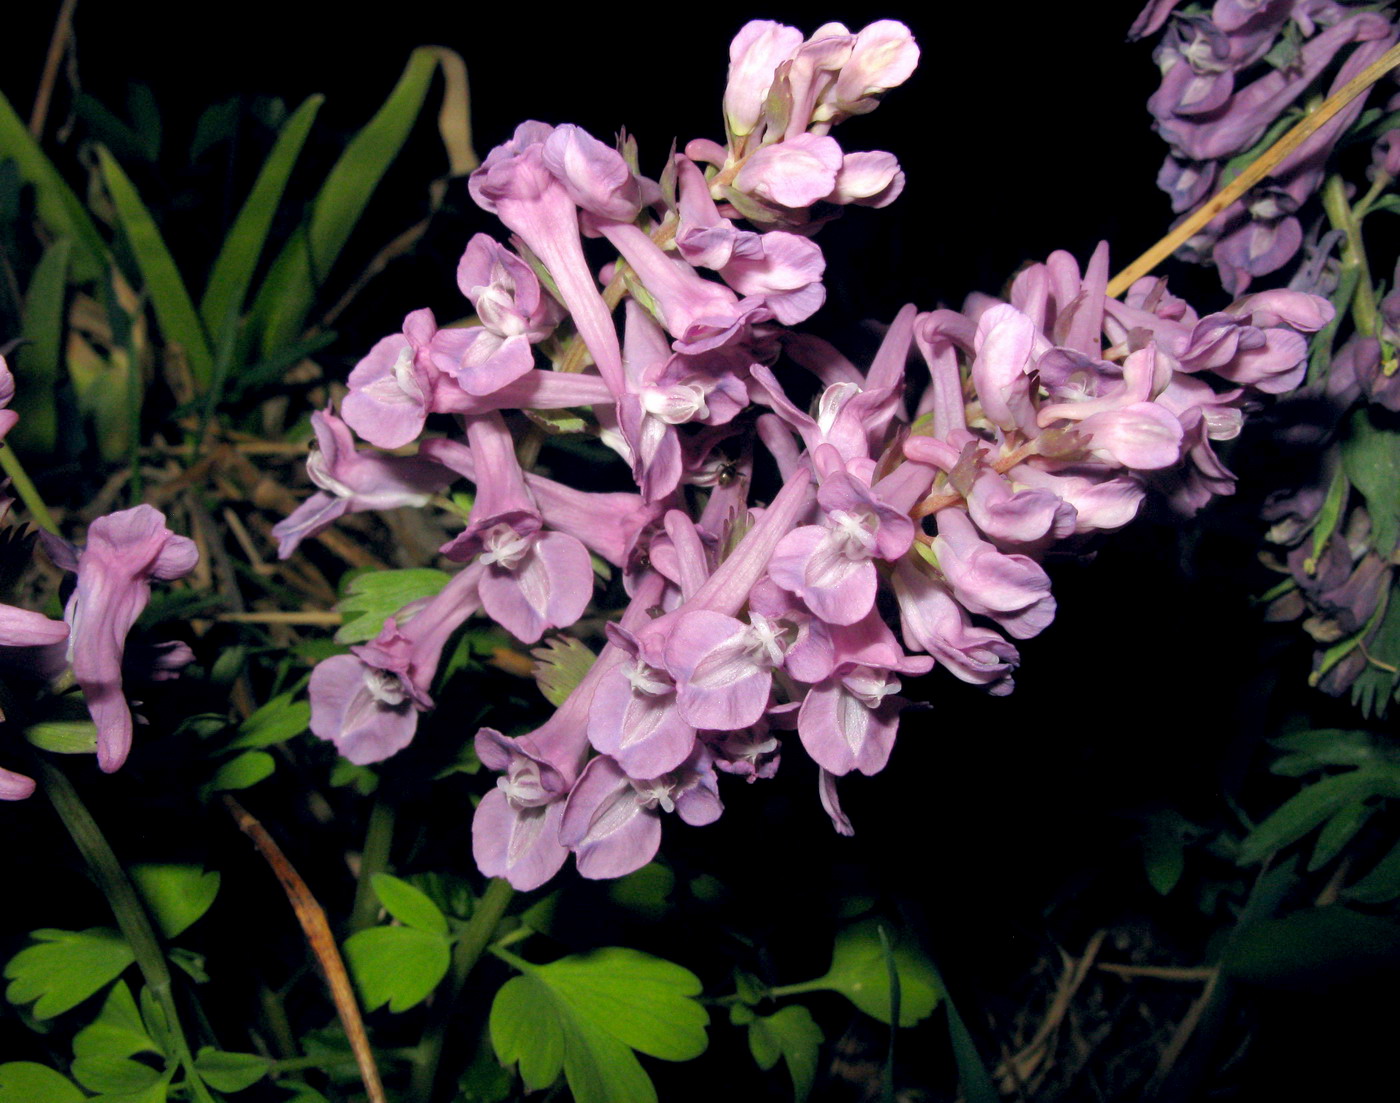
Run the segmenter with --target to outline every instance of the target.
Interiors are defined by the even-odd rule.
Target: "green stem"
[[[1353,216],[1358,222],[1366,216],[1373,205],[1395,180],[1384,171],[1377,171],[1376,177],[1366,195],[1352,208]]]
[[[478,900],[466,927],[456,943],[446,988],[439,992],[432,1007],[431,1017],[423,1036],[408,1098],[424,1103],[430,1103],[441,1063],[447,1032],[457,1003],[472,970],[488,945],[514,894],[512,886],[503,879],[493,878],[482,897]]]
[[[1357,273],[1358,281],[1352,299],[1352,315],[1357,331],[1364,336],[1375,336],[1378,329],[1378,314],[1375,293],[1361,236],[1359,222],[1347,200],[1344,182],[1340,176],[1334,175],[1327,180],[1323,190],[1323,204],[1331,225],[1346,232],[1346,242],[1342,250],[1341,263],[1344,271],[1351,269]]]
[[[372,876],[385,870],[388,866],[395,822],[395,808],[386,800],[378,797],[372,806],[360,863],[358,879],[350,923],[351,933],[373,925],[378,909],[378,901],[372,887]]]
[[[36,488],[14,451],[12,447],[0,447],[0,468],[11,480],[12,486],[38,526],[53,535],[59,535],[58,528]]]
[[[47,762],[38,760],[48,797],[107,899],[123,936],[131,948],[139,969],[168,1022],[179,1060],[195,1099],[203,1103],[216,1103],[194,1067],[194,1058],[180,1022],[173,994],[172,978],[162,949],[140,899],[102,832],[67,777]]]

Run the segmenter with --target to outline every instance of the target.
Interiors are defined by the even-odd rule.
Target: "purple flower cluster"
[[[1333,93],[1397,42],[1400,32],[1374,5],[1321,0],[1217,0],[1208,13],[1174,14],[1154,54],[1163,82],[1147,103],[1156,129],[1171,149],[1158,177],[1158,185],[1170,195],[1174,212],[1190,212],[1227,181],[1235,158],[1252,150],[1291,111],[1307,108],[1306,95]],[[1217,265],[1223,286],[1233,295],[1243,294],[1254,279],[1280,270],[1300,251],[1305,235],[1298,211],[1322,185],[1326,163],[1338,141],[1363,111],[1365,97],[1358,97],[1293,151],[1266,180],[1220,214],[1186,244],[1186,253]],[[1133,38],[1157,32],[1180,0],[1154,0],[1140,14],[1131,31]],[[1377,154],[1381,168],[1394,162],[1392,134],[1383,138]]]
[[[459,475],[477,487],[467,527],[441,550],[466,566],[437,596],[389,618],[377,639],[318,665],[311,679],[312,730],[357,763],[380,761],[411,740],[447,636],[479,610],[527,644],[575,624],[593,604],[593,555],[621,570],[628,599],[589,669],[547,723],[522,736],[481,728],[475,749],[500,780],[474,814],[474,854],[481,871],[528,890],[552,878],[572,852],[584,877],[619,877],[652,859],[668,812],[695,826],[721,815],[718,774],[767,779],[795,740],[818,765],[819,796],[838,831],[849,833],[835,779],[887,765],[904,707],[901,679],[943,665],[958,679],[1006,694],[1019,659],[1015,643],[1044,631],[1056,612],[1044,556],[1128,523],[1153,484],[1185,514],[1234,486],[1210,442],[1236,435],[1250,397],[1293,387],[1304,369],[1307,333],[1332,317],[1327,301],[1296,291],[1251,295],[1206,318],[1147,278],[1119,301],[1107,298],[1108,248],[1100,247],[1084,271],[1064,252],[1019,274],[1006,302],[974,295],[960,311],[902,309],[864,370],[822,340],[788,331],[821,304],[822,254],[808,235],[843,202],[888,202],[903,180],[890,156],[843,153],[827,131],[909,75],[918,52],[905,27],[882,21],[854,35],[832,24],[807,39],[791,28],[752,22],[734,40],[725,105],[727,144],[691,142],[654,183],[578,127],[526,123],[472,175],[471,193],[515,234],[516,253],[480,237],[469,244],[458,279],[481,324],[444,330],[420,310],[354,368],[342,416],[365,441],[390,449],[419,437],[429,413],[458,414],[464,434],[423,439],[415,458],[357,454],[334,414],[319,414],[312,477],[323,490],[279,534],[291,542],[383,497],[403,504]],[[520,467],[508,411],[572,407],[632,470],[636,493],[588,493]],[[620,329],[581,248],[583,235],[605,238],[617,252],[608,289],[629,292]],[[751,499],[755,478],[776,467],[779,484],[765,506]]]
[[[1400,546],[1373,517],[1366,498],[1380,487],[1358,488],[1350,483],[1343,453],[1349,418],[1368,419],[1367,409],[1400,413],[1400,370],[1395,351],[1400,345],[1400,291],[1393,291],[1378,303],[1379,336],[1352,335],[1334,354],[1325,382],[1300,390],[1294,398],[1310,412],[1322,411],[1321,422],[1294,431],[1294,442],[1316,451],[1317,463],[1304,485],[1272,494],[1265,504],[1264,519],[1270,526],[1266,538],[1282,551],[1272,564],[1295,583],[1269,602],[1266,618],[1278,622],[1298,620],[1316,645],[1310,682],[1333,697],[1347,693],[1372,660],[1385,625],[1383,616],[1400,577]]]
[[[0,604],[0,668],[17,677],[50,682],[68,675],[82,691],[96,729],[98,763],[104,772],[115,772],[124,762],[131,747],[133,719],[122,687],[126,637],[150,599],[150,580],[174,580],[191,572],[199,557],[193,541],[167,530],[163,514],[146,504],[97,518],[88,528],[86,545],[81,549],[54,535],[42,534],[45,547],[56,566],[75,573],[77,581],[61,622],[21,608]],[[170,677],[194,657],[184,643],[163,646],[154,660],[153,678]],[[6,408],[14,393],[14,380],[4,360],[0,357],[0,442],[19,419]],[[34,792],[33,780],[0,767],[0,799],[22,799]],[[9,500],[0,505],[0,519],[8,509]]]

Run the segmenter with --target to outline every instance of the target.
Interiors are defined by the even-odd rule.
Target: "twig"
[[[339,626],[342,622],[342,615],[332,611],[308,610],[302,611],[235,612],[218,614],[214,619],[226,623],[302,625],[313,626]]]
[[[388,1103],[351,983],[324,911],[306,884],[262,824],[233,797],[225,793],[223,801],[240,829],[249,837],[280,881],[306,937],[309,946],[324,974],[337,1013],[350,1044],[371,1103]]]
[[[72,22],[77,0],[64,0],[56,19],[28,127],[30,133],[36,140],[41,137],[45,124],[59,65],[72,34]]]
[[[1171,967],[1137,966],[1100,962],[1095,967],[1100,970],[1124,977],[1145,977],[1169,980],[1197,982],[1210,980],[1218,971],[1213,967]]]
[[[1229,183],[1208,200],[1194,213],[1125,268],[1108,283],[1106,292],[1109,297],[1116,297],[1128,289],[1136,280],[1149,273],[1180,246],[1271,172],[1309,137],[1353,100],[1400,63],[1400,45],[1389,50],[1310,113]]]
[[[1159,1088],[1182,1053],[1204,1014],[1214,998],[1221,976],[1220,971],[1215,968],[1201,993],[1193,1003],[1174,1033],[1171,1041],[1159,1060],[1158,1065],[1147,1088],[1147,1096],[1151,1097]]]

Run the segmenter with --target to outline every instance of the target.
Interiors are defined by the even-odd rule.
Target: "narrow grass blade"
[[[202,323],[171,255],[155,223],[127,176],[107,150],[99,148],[99,160],[104,181],[112,198],[120,224],[135,258],[165,341],[179,344],[183,349],[197,387],[206,390],[214,377],[214,361]]]
[[[15,359],[19,384],[13,404],[21,419],[9,438],[10,443],[25,451],[51,454],[57,446],[58,424],[57,399],[68,270],[72,246],[72,239],[60,238],[49,246],[35,269],[25,294],[21,331],[28,342],[18,350]]]
[[[82,204],[37,143],[5,97],[0,94],[0,159],[14,159],[22,178],[34,187],[36,205],[40,219],[56,238],[67,237],[76,243],[71,260],[73,280],[82,281],[100,278],[108,263],[108,249],[101,235]]]
[[[320,284],[331,269],[387,169],[403,147],[424,104],[430,82],[439,64],[434,48],[415,49],[396,87],[379,111],[353,139],[332,168],[314,202],[308,224],[292,238],[274,263],[255,301],[253,316],[261,353],[266,357],[281,345],[300,337]]]
[[[266,244],[266,240],[286,186],[324,97],[318,94],[309,97],[286,122],[221,248],[200,304],[200,315],[208,332],[216,336],[216,346],[223,347],[231,337],[221,329],[230,313],[236,318],[242,309],[252,277]]]

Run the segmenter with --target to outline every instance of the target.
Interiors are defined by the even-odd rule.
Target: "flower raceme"
[[[817,766],[820,799],[838,832],[852,829],[838,802],[838,779],[881,771],[892,758],[909,680],[938,667],[995,695],[1010,692],[1022,642],[1048,629],[1057,608],[1043,560],[1129,523],[1150,492],[1187,516],[1234,485],[1210,444],[1237,434],[1245,413],[1298,380],[1310,333],[1332,317],[1326,301],[1300,292],[1263,292],[1203,318],[1151,278],[1110,300],[1106,246],[1081,267],[1065,252],[1022,270],[1004,301],[974,294],[960,310],[900,310],[870,364],[860,368],[823,340],[790,331],[822,303],[825,265],[812,234],[845,202],[887,203],[903,181],[892,156],[844,153],[829,132],[907,78],[919,54],[906,28],[885,20],[854,34],[834,23],[809,36],[775,23],[751,23],[735,38],[724,104],[725,145],[698,138],[648,181],[627,156],[572,126],[526,122],[472,174],[471,194],[515,235],[516,252],[479,235],[466,248],[458,281],[480,324],[443,329],[419,311],[354,369],[343,411],[350,429],[380,448],[420,443],[416,456],[395,455],[393,494],[432,493],[457,476],[475,484],[473,512],[443,554],[466,565],[436,598],[389,620],[376,641],[321,663],[312,677],[313,732],[359,763],[383,760],[414,738],[446,637],[479,611],[527,644],[587,622],[590,608],[607,623],[597,657],[549,721],[523,736],[481,728],[476,752],[499,777],[473,817],[473,850],[481,871],[529,889],[547,882],[572,854],[583,877],[619,877],[652,859],[668,814],[696,827],[720,816],[719,774],[766,779],[798,743]],[[636,492],[592,492],[520,465],[516,431],[527,411],[567,408],[624,462]],[[319,484],[342,513],[390,491],[370,457],[337,438],[336,452],[367,472],[357,483],[329,461]],[[620,607],[597,603],[590,554],[622,571]],[[619,257],[595,273],[581,248],[587,235]],[[761,472],[776,468],[780,481],[763,494]],[[620,328],[609,304],[626,297]]]

